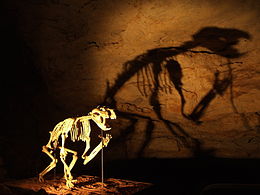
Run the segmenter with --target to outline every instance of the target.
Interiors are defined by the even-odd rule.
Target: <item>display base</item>
[[[105,178],[104,183],[99,182],[101,181],[100,177],[83,175],[76,178],[77,182],[74,182],[74,187],[70,189],[66,186],[66,181],[62,178],[50,179],[46,179],[46,181],[42,183],[38,181],[38,178],[33,178],[21,180],[11,181],[5,182],[1,184],[0,189],[1,190],[8,194],[26,194],[24,193],[33,194],[33,192],[40,194],[133,194],[139,192],[152,186],[153,185],[149,183],[133,181],[121,179],[116,179],[112,178],[106,179]]]

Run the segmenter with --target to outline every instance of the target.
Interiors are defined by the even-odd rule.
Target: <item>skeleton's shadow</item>
[[[236,108],[233,101],[232,88],[233,74],[230,59],[238,58],[244,54],[239,52],[234,46],[239,43],[239,39],[251,39],[250,35],[246,32],[236,29],[212,27],[204,27],[192,36],[192,40],[185,42],[179,47],[165,47],[152,49],[123,64],[123,71],[117,78],[112,86],[107,81],[107,89],[103,104],[117,108],[116,107],[116,103],[115,96],[120,90],[133,76],[137,75],[137,87],[141,95],[144,96],[149,97],[149,102],[153,109],[157,117],[166,127],[172,134],[176,138],[176,142],[186,147],[193,148],[194,152],[201,148],[201,143],[192,137],[178,124],[165,119],[162,115],[161,108],[161,104],[158,98],[160,91],[171,94],[172,86],[175,88],[179,95],[181,102],[180,109],[182,116],[199,124],[201,118],[204,114],[206,109],[212,101],[217,95],[223,95],[229,86],[231,95],[230,100],[234,111],[237,112]],[[219,78],[219,71],[215,72],[215,80],[210,90],[195,107],[190,114],[184,113],[186,100],[183,94],[182,79],[183,75],[181,66],[176,59],[176,56],[185,52],[214,54],[225,58],[229,61],[226,65],[228,74],[222,79]],[[147,117],[146,138],[138,154],[141,155],[147,145],[150,141],[154,125],[153,119]],[[145,116],[133,116],[133,114],[126,113],[122,113],[123,117],[130,119],[132,121],[131,128],[128,128],[128,133],[133,132],[137,120],[142,118]],[[206,48],[205,51],[192,50],[198,46]]]
[[[202,123],[201,122],[199,119],[202,117],[206,109],[209,105],[212,100],[219,94],[219,95],[223,95],[223,94],[230,85],[232,81],[231,78],[231,72],[229,72],[229,76],[221,80],[219,78],[219,73],[220,72],[216,71],[214,77],[215,75],[215,79],[212,87],[209,91],[201,100],[196,106],[193,110],[191,114],[188,115],[189,119],[193,120],[194,121],[198,124]]]

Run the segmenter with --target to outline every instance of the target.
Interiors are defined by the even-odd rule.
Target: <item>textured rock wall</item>
[[[113,124],[113,141],[107,153],[112,159],[119,158],[151,157],[166,158],[212,155],[217,157],[254,158],[260,156],[260,119],[259,32],[259,23],[260,7],[258,1],[243,1],[227,0],[223,1],[157,0],[143,1],[127,0],[63,1],[59,0],[33,1],[6,1],[7,12],[15,18],[16,32],[34,56],[34,65],[40,75],[45,87],[41,92],[30,96],[38,123],[39,138],[41,144],[45,143],[49,129],[65,117],[78,114],[86,114],[93,106],[103,103],[116,108],[119,116]]]

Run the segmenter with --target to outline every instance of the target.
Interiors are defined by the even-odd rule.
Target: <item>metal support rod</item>
[[[104,159],[103,161],[104,157],[103,148],[104,147],[103,140],[103,133],[104,135],[103,130],[101,130],[102,145],[101,154],[101,176],[102,188],[104,185]]]
[[[54,170],[54,180],[56,180],[56,172],[57,170],[55,165]],[[56,149],[55,147],[53,154],[54,152],[54,158],[57,159],[56,154]]]

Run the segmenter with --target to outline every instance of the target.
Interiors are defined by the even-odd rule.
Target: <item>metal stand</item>
[[[104,187],[104,162],[103,158],[104,160],[104,156],[103,147],[104,147],[103,140],[103,136],[104,138],[103,133],[104,135],[103,130],[101,130],[102,145],[101,154],[101,177],[102,187]]]
[[[56,180],[57,176],[57,167],[55,165],[54,169],[54,173],[53,177],[55,177],[52,179]],[[55,159],[57,159],[56,154],[56,150],[55,148],[53,153],[55,154],[53,155]]]

